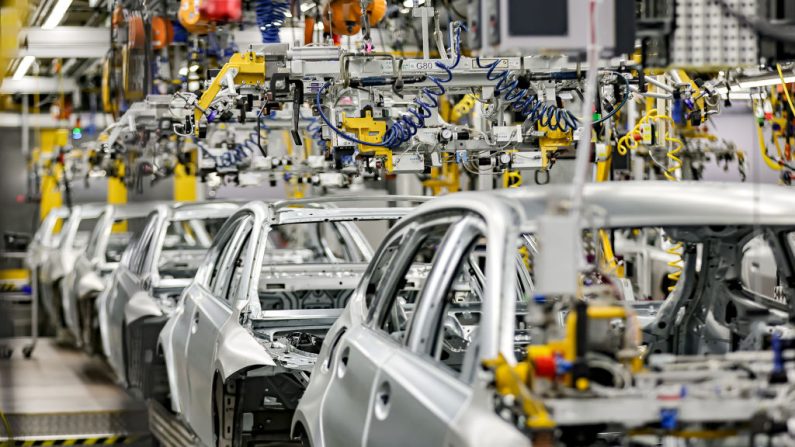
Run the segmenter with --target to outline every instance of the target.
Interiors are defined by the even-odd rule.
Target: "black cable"
[[[791,27],[787,30],[780,26],[773,25],[769,22],[763,19],[747,16],[735,10],[724,0],[712,0],[712,2],[718,5],[727,13],[738,20],[741,23],[751,28],[761,36],[775,40],[788,43],[795,43],[795,28]]]
[[[152,34],[151,19],[149,15],[141,13],[141,17],[144,30],[144,86],[143,91],[144,97],[152,93],[153,87],[153,57],[154,59],[152,44]]]

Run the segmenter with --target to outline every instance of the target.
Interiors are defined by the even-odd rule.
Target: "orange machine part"
[[[120,26],[124,21],[124,12],[122,6],[119,4],[117,4],[114,9],[112,13],[112,26],[116,27]]]
[[[155,50],[159,50],[169,45],[173,41],[174,35],[173,25],[171,24],[170,20],[160,16],[156,16],[151,19],[152,39],[152,45]]]
[[[127,27],[128,25],[128,48],[134,48],[139,49],[144,47],[145,43],[145,37],[143,19],[140,15],[132,15],[128,20]]]
[[[361,31],[361,18],[362,14],[361,5],[359,0],[329,0],[324,5],[322,13],[324,28],[327,33],[330,29],[333,34],[346,35],[355,35]],[[386,10],[386,0],[375,0],[367,6],[367,12],[370,26],[374,26],[384,18]],[[329,10],[331,15],[331,22],[329,25]]]
[[[307,16],[305,19],[304,38],[304,44],[307,45],[313,43],[314,32],[315,24],[315,19]]]
[[[179,21],[188,32],[196,34],[201,34],[209,32],[211,29],[211,25],[206,18],[201,15],[200,9],[202,0],[181,0],[178,16]]]

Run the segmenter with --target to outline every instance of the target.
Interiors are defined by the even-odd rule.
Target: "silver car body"
[[[66,285],[63,280],[67,274],[73,270],[77,258],[84,249],[93,227],[86,229],[85,222],[97,219],[104,209],[104,205],[98,204],[83,204],[73,206],[70,213],[63,226],[56,250],[51,251],[41,265],[38,284],[45,310],[53,323],[58,328],[63,328],[65,324],[61,299],[66,290]]]
[[[127,335],[131,324],[149,317],[163,317],[170,312],[183,288],[189,284],[195,267],[204,257],[213,237],[203,227],[204,222],[211,220],[223,221],[238,209],[240,205],[229,202],[202,202],[160,205],[151,213],[145,227],[137,237],[126,262],[121,262],[114,272],[107,292],[100,295],[99,304],[99,324],[103,350],[119,382],[128,384],[128,370],[130,358],[137,359],[137,355],[144,346],[136,344],[136,352],[129,352]],[[167,234],[171,225],[180,227],[186,237],[192,237],[193,250],[168,250],[168,257],[163,247],[168,245]],[[140,385],[141,377],[136,376],[133,385]],[[170,272],[160,271],[165,262]],[[155,348],[153,343],[147,348],[151,351]],[[191,277],[179,277],[186,272]],[[136,373],[142,372],[135,368]]]
[[[123,221],[125,225],[130,225],[130,221],[139,221],[146,218],[161,202],[145,202],[120,205],[107,205],[92,233],[86,249],[78,256],[73,270],[66,276],[64,294],[62,298],[66,325],[79,345],[89,345],[90,321],[95,321],[96,307],[95,298],[103,292],[109,283],[111,275],[119,263],[119,256],[110,252],[130,244],[134,228],[127,228],[122,232],[114,232],[114,222]],[[92,303],[82,303],[88,299]]]
[[[536,232],[538,218],[549,209],[570,197],[570,187],[557,185],[501,191],[451,194],[421,206],[392,229],[384,240],[344,312],[327,334],[309,383],[294,415],[293,435],[303,437],[314,447],[437,445],[475,446],[486,445],[531,445],[524,433],[498,415],[491,374],[479,366],[502,355],[513,365],[522,317],[514,289],[516,236]],[[757,226],[766,227],[777,250],[779,274],[792,270],[792,247],[780,247],[781,235],[795,230],[795,196],[789,188],[771,186],[673,182],[615,182],[587,185],[584,194],[585,208],[594,211],[596,222],[588,222],[600,228],[670,227],[678,240],[709,241],[710,247],[738,247],[732,242],[721,244],[722,239],[734,235],[748,239]],[[701,264],[700,277],[711,276],[715,288],[702,287],[700,295],[693,296],[696,261],[686,257],[684,276],[643,332],[649,349],[677,353],[719,352],[727,348],[729,307],[736,306],[741,318],[764,306],[776,317],[782,307],[745,290],[724,289],[737,283],[739,269],[712,268],[721,257],[716,254]],[[454,266],[462,262],[466,247],[484,236],[488,241],[478,329],[468,332],[468,347],[459,373],[454,373],[430,354],[440,333],[446,334],[447,321],[438,319]],[[402,342],[391,337],[381,328],[398,283],[425,231],[437,224],[448,225]],[[375,275],[386,267],[387,275]]]
[[[65,220],[69,217],[70,211],[68,207],[59,207],[51,210],[43,220],[34,235],[28,247],[26,257],[26,263],[29,268],[37,271],[53,251],[57,249]],[[57,228],[58,224],[62,227]]]
[[[196,434],[204,445],[215,445],[213,411],[218,402],[218,387],[244,387],[238,405],[253,413],[238,415],[245,421],[250,419],[259,424],[256,414],[267,413],[268,422],[262,431],[272,430],[275,437],[280,434],[274,427],[282,427],[282,436],[289,436],[290,417],[314,364],[316,352],[309,352],[289,340],[304,337],[308,340],[320,340],[338,316],[372,255],[372,248],[354,221],[394,221],[405,215],[411,208],[288,208],[253,201],[233,216],[219,234],[203,266],[199,270],[194,281],[185,291],[176,309],[161,333],[160,343],[168,374],[172,409]],[[329,238],[317,236],[326,253],[308,256],[301,251],[276,248],[277,228],[306,224],[320,226],[330,224],[340,245],[348,254],[344,259],[332,253],[326,244]],[[229,253],[239,249],[237,262]],[[212,285],[212,275],[223,275]],[[225,440],[232,443],[232,428]],[[224,293],[224,284],[228,280],[231,285]]]

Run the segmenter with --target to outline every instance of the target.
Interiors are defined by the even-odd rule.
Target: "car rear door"
[[[110,347],[127,346],[124,339],[125,317],[125,308],[128,301],[135,293],[148,288],[149,279],[145,271],[146,260],[151,250],[152,242],[162,221],[162,217],[157,213],[152,213],[131,255],[129,264],[120,266],[114,276],[114,282],[111,286],[106,304],[107,320],[107,339]],[[116,348],[107,353],[109,362],[120,380],[126,381],[126,350]]]
[[[233,314],[234,297],[229,294],[230,286],[239,254],[251,232],[253,216],[245,214],[235,218],[217,239],[217,256],[206,285],[197,284],[186,297],[186,316],[190,318],[190,329],[187,334],[186,354],[187,366],[187,378],[189,386],[188,407],[182,407],[190,424],[204,442],[209,442],[213,439],[212,400],[213,381],[216,368],[217,343],[220,337],[220,331]]]
[[[411,317],[411,310],[417,296],[416,289],[422,287],[416,276],[418,259],[425,257],[428,262],[433,257],[435,245],[439,243],[452,220],[445,218],[418,222],[395,235],[383,244],[370,276],[359,287],[365,287],[365,301],[372,312],[368,324],[352,327],[336,341],[329,356],[329,363],[320,367],[332,369],[332,375],[322,403],[321,414],[325,446],[373,445],[369,442],[368,430],[376,404],[378,389],[380,365],[387,363],[406,341],[405,336]],[[392,312],[398,302],[402,308],[399,312]]]
[[[460,340],[452,340],[454,332],[466,338],[467,331],[460,322],[451,324],[443,301],[463,299],[461,294],[479,295],[478,279],[470,266],[470,249],[472,240],[480,232],[473,217],[465,217],[449,228],[434,254],[432,266],[418,297],[407,330],[406,340],[387,361],[380,364],[374,392],[371,396],[372,404],[366,445],[394,446],[417,445],[444,445],[450,425],[471,395],[469,386],[459,378],[462,356],[468,345]],[[440,344],[433,340],[440,335],[451,347],[446,354],[451,368],[424,347],[438,348]],[[455,279],[462,275],[462,270],[470,287],[462,289],[461,284],[454,285]],[[427,330],[428,325],[434,326],[432,330]],[[413,427],[409,432],[404,427]],[[441,329],[447,325],[452,329]]]

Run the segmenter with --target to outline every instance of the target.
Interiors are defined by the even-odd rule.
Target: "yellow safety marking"
[[[28,270],[24,269],[2,269],[0,272],[0,280],[25,280],[29,279],[29,274]]]

